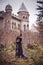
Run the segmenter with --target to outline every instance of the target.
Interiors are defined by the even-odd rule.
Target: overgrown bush
[[[16,58],[15,56],[16,50],[15,52],[16,47],[16,43],[10,43],[12,44],[8,44],[5,48],[4,46],[0,46],[0,62],[3,63],[1,62],[5,63],[2,65],[43,65],[43,47],[38,44],[34,43],[32,44],[32,48],[30,48],[30,45],[26,50],[28,53],[28,59],[22,58]]]
[[[16,44],[13,43],[9,44],[5,47],[2,49],[0,47],[0,59],[1,57],[0,61],[1,59],[4,60],[9,61],[10,62],[14,60],[15,58],[15,45]]]
[[[43,47],[41,45],[34,43],[32,44],[33,48],[34,49],[28,48],[28,50],[29,58],[32,59],[35,65],[43,65]]]

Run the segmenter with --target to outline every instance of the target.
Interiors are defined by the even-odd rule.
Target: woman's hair
[[[20,36],[22,36],[22,33],[20,33]]]

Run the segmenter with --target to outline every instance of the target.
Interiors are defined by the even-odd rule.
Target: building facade
[[[14,43],[16,41],[16,37],[20,34],[21,31],[22,33],[22,40],[23,38],[22,44],[23,42],[25,47],[28,45],[26,44],[33,43],[33,41],[39,41],[37,40],[38,36],[36,39],[37,34],[35,33],[36,34],[35,36],[33,32],[33,36],[32,34],[29,30],[29,13],[26,8],[23,2],[18,12],[16,13],[19,15],[15,16],[16,15],[12,14],[12,6],[8,4],[7,6],[6,4],[5,11],[0,11],[0,44],[2,44],[6,45],[10,43]],[[33,40],[33,38],[34,38],[34,39]],[[32,40],[32,41],[31,42],[31,40]]]

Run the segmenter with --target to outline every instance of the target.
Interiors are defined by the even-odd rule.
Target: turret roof
[[[26,6],[24,4],[23,2],[20,8],[18,13],[23,11],[28,12]]]

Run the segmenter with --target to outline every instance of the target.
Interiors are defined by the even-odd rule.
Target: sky
[[[37,12],[36,7],[37,9],[37,0],[0,0],[0,11],[5,10],[6,5],[9,4],[12,6],[13,12],[15,15],[16,15],[19,10],[20,6],[21,6],[22,2],[24,3],[30,15],[29,19],[30,23],[29,22],[30,26],[30,29],[33,23],[34,25],[37,19],[37,15],[36,17]]]

